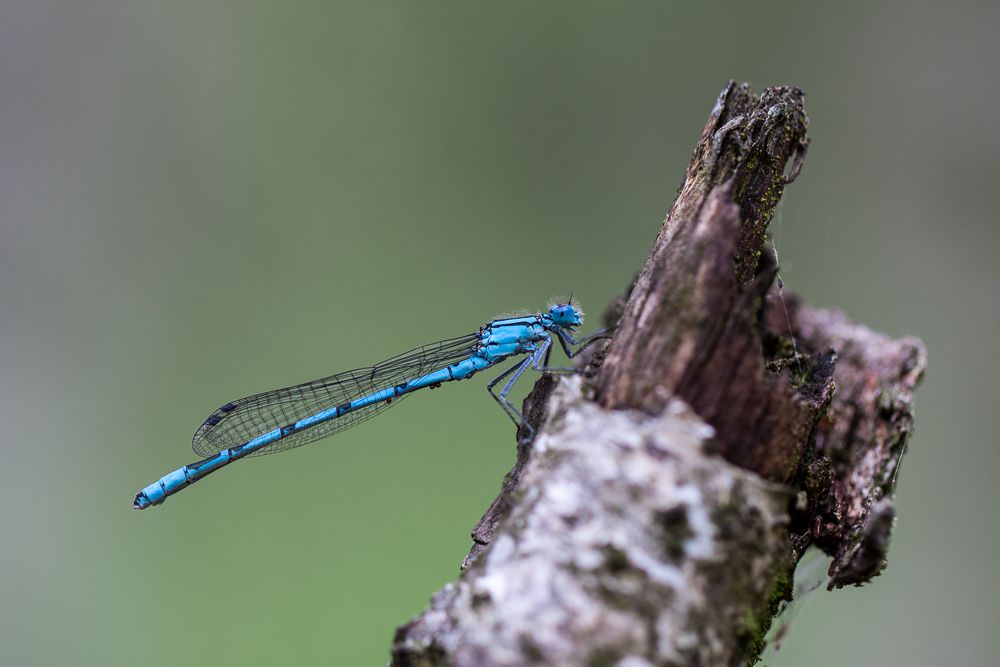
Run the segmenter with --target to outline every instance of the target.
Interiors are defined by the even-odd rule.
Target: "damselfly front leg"
[[[588,335],[576,341],[565,329],[561,328],[555,329],[565,353],[571,359],[597,340],[611,337],[614,327],[609,327]],[[570,345],[577,346],[575,350],[569,347]]]
[[[614,327],[609,327],[593,333],[578,340],[574,339],[567,331],[561,328],[555,328],[554,332],[558,335],[560,343],[567,357],[571,359],[598,340],[610,337]],[[542,372],[564,372],[575,373],[582,372],[583,369],[576,367],[553,367],[548,365],[551,348],[546,351],[543,364],[534,364],[532,369]],[[572,346],[577,346],[574,350]]]

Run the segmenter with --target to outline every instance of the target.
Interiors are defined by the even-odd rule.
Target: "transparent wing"
[[[474,353],[480,334],[475,333],[425,345],[372,366],[344,372],[299,385],[252,395],[226,404],[215,410],[195,432],[191,443],[195,453],[206,457],[225,449],[240,445],[267,432],[336,406],[416,378],[465,358]],[[258,456],[287,450],[347,429],[368,419],[405,398],[405,394],[390,401],[368,406],[291,434],[249,455]]]

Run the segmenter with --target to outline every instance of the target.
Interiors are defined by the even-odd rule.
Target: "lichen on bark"
[[[520,480],[525,492],[506,518],[503,530],[457,583],[449,585],[422,617],[401,631],[396,645],[397,665],[415,664],[413,656],[445,650],[450,665],[617,664],[628,657],[635,665],[723,664],[748,651],[760,629],[759,613],[745,601],[767,598],[771,583],[787,569],[789,490],[705,452],[715,433],[681,401],[673,401],[656,417],[637,411],[610,411],[582,398],[580,377],[563,378],[549,397],[550,416],[534,444],[531,458]]]

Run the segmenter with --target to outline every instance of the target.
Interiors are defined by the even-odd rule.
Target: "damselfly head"
[[[573,328],[582,324],[583,318],[583,313],[578,307],[567,303],[558,303],[551,306],[547,314],[552,323],[557,326],[564,328]]]

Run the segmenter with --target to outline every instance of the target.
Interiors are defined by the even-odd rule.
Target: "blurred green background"
[[[787,287],[893,335],[919,334],[930,349],[930,370],[918,397],[917,432],[899,478],[897,531],[887,572],[867,588],[812,595],[778,657],[784,665],[995,665],[1000,652],[996,473],[1000,460],[993,422],[999,277],[995,193],[999,171],[997,3],[606,3],[59,2],[5,0],[0,7],[0,399],[0,665],[383,665],[394,628],[422,609],[431,593],[456,574],[474,525],[515,456],[511,426],[476,379],[413,400],[349,434],[286,454],[240,464],[149,512],[133,512],[132,495],[158,476],[195,459],[187,438],[213,408],[232,398],[368,363],[429,340],[465,333],[504,310],[542,307],[551,295],[572,290],[594,313],[623,288],[646,254],[717,94],[727,78],[805,88],[813,142],[803,175],[788,191],[775,228]]]

